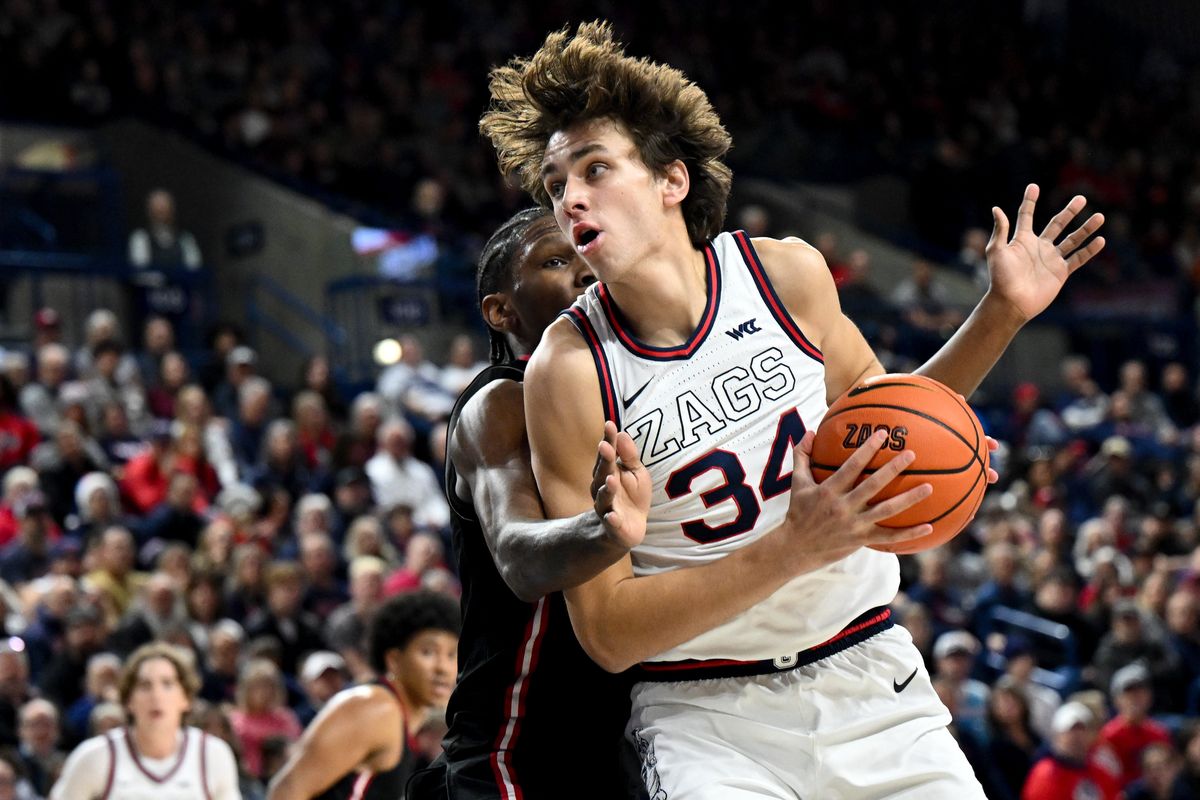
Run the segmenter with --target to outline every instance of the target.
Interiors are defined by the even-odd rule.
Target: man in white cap
[[[1091,800],[1116,800],[1120,794],[1116,781],[1106,772],[1087,757],[1094,738],[1094,716],[1087,706],[1076,701],[1066,703],[1055,712],[1052,722],[1051,752],[1036,763],[1028,776],[1022,795],[1022,800],[1073,800],[1077,798]]]
[[[307,726],[326,704],[329,700],[346,686],[346,663],[340,655],[327,649],[311,653],[304,661],[299,676],[305,696],[305,703],[298,709],[297,715],[302,725]]]
[[[1171,744],[1171,735],[1165,727],[1148,716],[1153,702],[1153,691],[1151,685],[1151,674],[1148,668],[1140,662],[1135,662],[1116,671],[1111,681],[1110,692],[1112,702],[1117,711],[1117,715],[1101,728],[1100,739],[1110,745],[1120,759],[1122,770],[1121,780],[1122,788],[1141,776],[1141,759],[1143,751],[1150,745],[1156,743]]]
[[[967,631],[957,630],[944,633],[936,640],[933,649],[936,677],[950,684],[956,700],[954,722],[982,742],[989,741],[986,723],[987,707],[990,690],[987,685],[970,677],[976,657],[980,650],[979,641]]]

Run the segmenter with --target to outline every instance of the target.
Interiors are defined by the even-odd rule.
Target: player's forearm
[[[595,594],[579,598],[570,591],[565,593],[575,632],[586,652],[601,667],[611,672],[620,672],[710,631],[770,596],[803,569],[779,547],[784,541],[778,528],[753,543],[709,564],[620,580],[597,600]]]
[[[576,586],[592,578],[624,556],[628,551],[610,539],[595,512],[590,510],[574,517],[559,520],[515,521],[499,523],[494,556],[500,574],[512,591],[524,601],[531,602],[547,594]]]
[[[989,293],[979,303],[968,318],[945,345],[915,372],[939,381],[966,397],[971,395],[994,366],[1025,322],[1013,307]]]

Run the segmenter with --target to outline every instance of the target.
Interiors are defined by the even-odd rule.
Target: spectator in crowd
[[[126,657],[140,647],[155,641],[167,641],[188,627],[187,615],[181,603],[180,589],[174,578],[164,572],[157,572],[149,576],[132,606],[108,639],[108,646],[122,657]]]
[[[1065,798],[1087,797],[1099,800],[1117,800],[1120,795],[1119,786],[1110,774],[1088,756],[1094,735],[1093,728],[1094,716],[1087,706],[1077,702],[1067,702],[1055,713],[1052,723],[1053,734],[1050,743],[1050,752],[1035,763],[1022,792],[1021,800],[1061,800]]]
[[[18,711],[35,696],[35,690],[30,683],[30,671],[28,659],[23,651],[14,648],[11,642],[0,643],[0,748],[15,748],[19,745],[18,727]]]
[[[118,486],[107,473],[102,471],[95,471],[81,476],[74,489],[77,524],[66,532],[70,537],[84,547],[90,547],[103,531],[109,527],[123,524]]]
[[[1195,796],[1187,784],[1187,779],[1183,772],[1183,761],[1170,743],[1152,743],[1143,751],[1141,760],[1142,777],[1127,786],[1125,793],[1126,800],[1188,800]]]
[[[361,555],[369,555],[377,557],[387,564],[398,564],[399,556],[395,548],[386,537],[381,521],[373,515],[364,514],[353,519],[347,530],[342,552],[342,561],[348,564]]]
[[[1140,663],[1134,662],[1116,671],[1111,680],[1111,699],[1117,711],[1116,715],[1101,728],[1100,739],[1113,749],[1121,763],[1121,787],[1124,788],[1141,776],[1143,750],[1153,743],[1171,744],[1171,735],[1164,726],[1148,717],[1153,701],[1150,671]]]
[[[216,624],[209,633],[202,674],[201,698],[213,703],[233,703],[236,697],[238,678],[238,668],[245,636],[242,626],[230,619],[223,619]]]
[[[178,472],[170,477],[166,498],[151,510],[140,526],[139,537],[146,548],[151,552],[159,551],[169,543],[182,543],[190,550],[198,546],[200,534],[204,526],[204,520],[196,511],[199,482],[193,474]]]
[[[83,429],[72,420],[62,420],[52,442],[45,442],[38,446],[31,458],[41,477],[40,483],[44,490],[51,513],[58,525],[64,524],[69,514],[76,512],[74,490],[81,479],[87,474],[105,470],[108,465],[98,445],[85,437]]]
[[[1019,798],[1033,764],[1035,756],[1041,745],[1041,739],[1031,726],[1030,708],[1025,695],[1012,681],[1002,679],[992,688],[988,699],[987,718],[988,738],[985,750],[987,758],[994,764],[1004,795],[1015,800]]]
[[[970,633],[960,630],[952,630],[940,635],[934,644],[933,653],[935,665],[935,675],[945,684],[945,691],[954,694],[957,712],[954,719],[959,728],[969,733],[977,743],[986,743],[988,735],[986,725],[989,689],[987,685],[970,677],[975,659],[980,651],[979,642]]]
[[[349,570],[350,582],[350,599],[330,614],[324,628],[324,637],[331,647],[342,655],[351,674],[360,680],[369,673],[365,647],[365,637],[370,620],[384,598],[383,584],[386,564],[374,555],[359,555],[350,562]]]
[[[25,496],[35,492],[40,492],[40,479],[36,471],[26,466],[15,466],[8,470],[3,476],[3,493],[0,499],[0,547],[9,543],[18,535],[20,526],[15,513],[16,507]]]
[[[356,520],[372,513],[374,506],[370,480],[362,467],[342,467],[335,475],[332,496],[332,518],[330,531],[335,540],[346,544],[349,537],[349,527]]]
[[[46,796],[56,780],[67,755],[59,748],[60,732],[60,713],[55,704],[45,699],[37,698],[27,702],[20,708],[19,754],[31,784],[39,796]]]
[[[1170,423],[1178,430],[1186,430],[1200,421],[1200,404],[1186,367],[1183,363],[1175,361],[1164,365],[1161,375],[1161,401]]]
[[[1028,638],[1020,634],[1010,634],[1006,639],[1004,650],[1005,666],[1003,680],[1013,689],[1021,693],[1030,728],[1038,738],[1048,741],[1052,733],[1051,726],[1053,714],[1061,705],[1061,698],[1056,691],[1035,681],[1033,677],[1037,664],[1035,650]]]
[[[286,704],[286,692],[280,669],[268,659],[252,659],[243,666],[239,676],[236,707],[229,713],[230,721],[239,742],[245,766],[248,772],[255,777],[263,777],[263,745],[271,736],[282,736],[288,741],[295,741],[301,735],[302,729],[294,713]]]
[[[336,653],[322,650],[312,653],[304,661],[299,673],[300,682],[304,695],[304,699],[296,710],[297,717],[303,727],[307,727],[330,699],[346,686],[346,664],[343,658]]]
[[[161,363],[164,357],[175,350],[176,338],[171,322],[165,317],[156,314],[147,317],[143,326],[142,347],[133,355],[138,367],[139,383],[148,390],[156,387],[161,376]]]
[[[293,502],[310,491],[318,484],[317,476],[310,470],[299,447],[295,425],[291,420],[277,419],[268,424],[264,438],[262,455],[255,468],[249,475],[249,480],[253,485],[278,487],[286,491]]]
[[[417,459],[412,453],[414,434],[412,427],[403,419],[393,418],[384,423],[378,431],[379,452],[366,463],[365,470],[371,482],[374,498],[379,505],[386,508],[399,504],[409,505],[414,510],[414,520],[418,525],[439,529],[449,525],[449,507],[441,491],[436,475],[428,464]]]
[[[449,393],[439,382],[440,374],[438,367],[426,359],[424,349],[419,339],[411,335],[400,337],[401,354],[398,362],[388,367],[380,374],[375,390],[389,405],[389,412],[407,417],[415,424],[421,424],[426,431],[429,424],[447,417],[452,409],[456,396]]]
[[[912,264],[910,277],[902,281],[893,289],[890,299],[905,324],[905,336],[909,339],[907,349],[920,361],[933,353],[963,321],[964,315],[953,303],[948,289],[938,277],[933,265],[922,259],[915,259]]]
[[[384,595],[389,597],[401,593],[412,591],[422,586],[430,573],[441,565],[444,552],[440,539],[430,534],[421,533],[414,536],[409,540],[403,563],[386,578],[383,587]]]
[[[300,382],[301,391],[313,391],[322,398],[329,416],[338,424],[346,420],[348,406],[345,398],[335,382],[329,360],[325,355],[316,354],[306,359],[301,371]]]
[[[200,250],[192,234],[177,227],[174,196],[168,191],[160,188],[150,192],[146,199],[146,226],[132,231],[128,245],[128,257],[131,264],[138,269],[170,270],[183,268],[193,272],[202,268],[203,262]]]
[[[123,350],[120,320],[114,312],[106,308],[98,308],[88,314],[84,323],[84,342],[75,352],[72,366],[76,377],[83,381],[88,381],[98,375],[95,351],[102,343],[111,342],[117,345],[119,352],[115,358],[116,364],[112,365],[106,376],[112,382],[121,386],[137,386],[137,361]]]
[[[18,523],[18,536],[0,551],[0,577],[11,585],[24,584],[47,573],[50,562],[50,540],[55,527],[46,499],[40,491],[26,494],[18,501],[14,510]]]
[[[159,371],[153,384],[146,394],[146,402],[149,413],[154,417],[160,419],[172,419],[176,417],[176,405],[178,393],[191,379],[190,367],[182,355],[174,350],[163,354],[159,363]]]
[[[39,684],[42,695],[53,702],[60,708],[68,708],[84,694],[83,680],[89,659],[102,650],[106,636],[106,628],[103,615],[95,608],[82,602],[67,614],[61,647],[52,657],[41,674]]]
[[[238,462],[238,472],[243,475],[250,475],[258,466],[266,431],[271,421],[271,382],[255,375],[243,382],[238,392],[238,407],[235,414],[223,414],[233,422],[229,429],[229,440],[233,447],[233,454]],[[217,414],[223,413],[218,406]]]
[[[70,351],[61,343],[49,343],[38,349],[36,361],[36,379],[22,387],[19,399],[19,407],[24,416],[43,434],[50,434],[56,429],[61,417],[58,401],[61,390],[70,377],[71,363]],[[37,440],[35,436],[20,457],[22,462]],[[23,430],[19,439],[22,443],[29,442],[31,435]],[[17,409],[15,403],[4,410],[15,416]],[[0,402],[4,401],[4,392],[0,390]],[[9,461],[5,466],[10,466],[19,461]],[[6,427],[15,428],[15,424],[11,422]]]
[[[0,800],[27,800],[36,796],[34,788],[24,776],[23,771],[18,758],[7,752],[0,752]]]
[[[468,334],[459,334],[451,341],[447,363],[440,371],[439,382],[446,393],[455,398],[462,392],[487,364],[476,357],[474,340]]]
[[[134,537],[125,527],[111,526],[102,533],[94,549],[95,568],[86,575],[89,583],[107,598],[109,606],[115,613],[114,622],[129,608],[135,596],[147,583],[148,575],[136,569],[136,549]]]
[[[310,471],[319,474],[327,471],[332,461],[332,450],[335,443],[334,432],[323,397],[318,393],[311,391],[302,391],[294,397],[292,406],[298,444],[306,466]]]
[[[252,639],[263,636],[272,637],[281,644],[280,666],[288,674],[295,674],[301,655],[324,648],[317,619],[301,607],[304,585],[302,568],[294,562],[276,561],[267,567],[264,577],[266,592],[266,607],[248,618],[246,626],[247,636]]]
[[[97,706],[105,702],[114,702],[118,700],[118,683],[121,670],[121,659],[113,653],[101,652],[91,657],[87,664],[84,683],[85,690],[83,696],[67,709],[63,719],[63,731],[65,740],[72,748],[91,735],[90,728],[92,713]]]
[[[917,562],[920,570],[918,580],[906,589],[909,599],[924,606],[931,614],[936,635],[962,627],[966,622],[963,602],[956,589],[951,586],[948,571],[951,560],[950,554],[947,549],[938,548],[924,551],[917,556]]]
[[[349,596],[343,583],[339,578],[339,565],[336,551],[330,536],[321,530],[301,533],[299,544],[299,559],[304,572],[305,590],[302,604],[304,609],[314,615],[320,620],[327,620],[332,612],[348,600]]]
[[[1128,665],[1138,662],[1154,665],[1147,676],[1156,686],[1167,687],[1177,684],[1179,663],[1175,654],[1160,637],[1158,631],[1147,629],[1143,612],[1134,601],[1126,599],[1118,602],[1113,609],[1110,631],[1102,638],[1092,663],[1095,671],[1095,678],[1098,685],[1113,685],[1117,674]]]
[[[259,403],[266,403],[267,407],[262,409],[257,413],[244,409],[247,399],[243,388],[249,381],[256,389],[257,395],[262,395],[262,385],[250,379],[261,378],[256,373],[258,357],[253,349],[245,345],[238,345],[230,350],[226,357],[225,376],[212,392],[213,405],[217,414],[228,419],[243,417],[252,418],[260,416],[265,417],[269,409],[271,399],[270,384],[266,386],[266,399],[256,395],[253,399]]]
[[[340,435],[336,441],[333,456],[334,468],[341,469],[347,467],[363,468],[376,452],[379,429],[383,419],[383,400],[377,393],[365,392],[356,397],[351,406],[351,416],[349,428]]]

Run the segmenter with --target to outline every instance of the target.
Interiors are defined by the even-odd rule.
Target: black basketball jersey
[[[455,495],[456,473],[448,458],[446,487],[452,512],[453,539],[462,585],[462,632],[459,648],[459,678],[446,712],[449,729],[444,741],[448,795],[455,798],[619,798],[640,796],[636,765],[631,763],[623,733],[630,713],[629,679],[607,673],[588,658],[574,636],[561,592],[528,604],[517,598],[503,581],[492,558],[473,507]],[[451,437],[462,407],[478,390],[494,380],[523,380],[524,362],[489,366],[461,395],[449,422]]]
[[[350,772],[315,800],[399,800],[404,797],[405,786],[409,778],[421,763],[417,753],[416,732],[409,729],[407,709],[393,686],[385,680],[379,679],[374,682],[389,691],[400,708],[402,717],[402,733],[405,742],[403,756],[393,768],[379,772]]]

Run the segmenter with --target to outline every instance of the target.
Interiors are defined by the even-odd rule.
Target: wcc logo
[[[740,340],[744,336],[751,335],[763,330],[756,325],[756,318],[752,318],[740,324],[735,328],[726,331],[727,335],[736,340]]]

